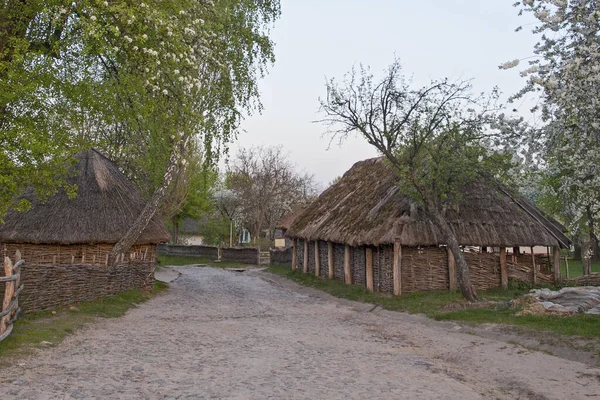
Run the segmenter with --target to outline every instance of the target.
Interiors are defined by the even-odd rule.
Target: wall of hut
[[[271,263],[284,266],[291,268],[292,258],[292,248],[290,247],[280,249],[270,249],[270,259]]]
[[[448,253],[445,247],[432,246],[424,247],[403,247],[401,259],[401,283],[402,293],[449,289],[450,283]],[[500,255],[496,253],[466,251],[464,255],[469,266],[472,282],[479,291],[501,286]],[[375,291],[393,294],[393,245],[382,245],[377,247],[371,247],[373,254],[373,287]],[[507,261],[508,278],[533,284],[532,255],[508,256]],[[350,247],[350,267],[353,284],[366,287],[366,246]],[[344,265],[345,244],[332,243],[334,279],[345,282]],[[550,284],[554,281],[548,257],[544,255],[536,255],[536,263],[538,270],[536,275],[537,283]],[[328,277],[328,246],[326,241],[319,241],[320,277]],[[308,273],[315,274],[315,241],[308,241]],[[297,239],[297,269],[302,271],[304,267],[304,240]],[[291,268],[292,262],[291,253],[288,261],[278,263]],[[457,272],[453,282],[458,282]]]
[[[24,289],[18,299],[23,312],[28,312],[48,309],[83,301],[88,301],[132,289],[150,290],[153,286],[156,251],[156,245],[144,245],[134,246],[130,252],[123,256],[115,267],[109,267],[106,263],[106,254],[113,247],[109,245],[99,245],[89,246],[83,245],[61,246],[21,244],[5,244],[2,250],[3,256],[11,256],[19,249],[25,262],[21,270],[21,281],[24,285]]]

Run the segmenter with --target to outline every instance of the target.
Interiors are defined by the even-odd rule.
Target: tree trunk
[[[120,255],[129,251],[138,239],[156,213],[160,206],[162,201],[167,194],[167,190],[176,174],[178,170],[179,152],[174,150],[170,155],[169,162],[163,177],[163,182],[161,186],[156,189],[138,217],[128,230],[124,237],[120,239],[118,243],[114,246],[109,254],[108,264],[114,266],[118,261]]]
[[[466,262],[466,260],[454,233],[442,215],[436,212],[433,212],[436,223],[441,230],[446,240],[446,244],[451,251],[454,257],[456,270],[458,271],[458,282],[462,295],[469,301],[475,302],[479,300],[475,289],[471,282],[469,268]]]
[[[179,219],[177,216],[173,216],[172,219],[173,230],[172,234],[172,238],[173,244],[177,245],[178,244],[179,234]]]
[[[581,245],[581,255],[583,270],[583,275],[587,275],[591,274],[591,239],[586,235],[582,238]]]
[[[588,228],[590,243],[591,256],[590,259],[591,262],[596,262],[600,261],[600,248],[598,238],[595,232],[594,227],[594,221],[590,206],[589,205],[586,209]]]

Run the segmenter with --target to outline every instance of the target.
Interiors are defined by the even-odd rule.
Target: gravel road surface
[[[179,267],[180,277],[170,284],[169,290],[134,309],[121,318],[100,320],[77,332],[55,347],[43,349],[33,356],[17,360],[10,370],[0,371],[0,399],[9,399],[312,399],[479,399],[484,398],[579,399],[600,398],[600,370],[578,363],[503,342],[458,332],[453,323],[436,323],[421,317],[375,309],[368,305],[333,299],[263,272],[233,272],[215,268]]]

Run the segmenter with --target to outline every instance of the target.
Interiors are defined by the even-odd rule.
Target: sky
[[[439,77],[472,79],[476,91],[490,91],[497,85],[506,98],[524,86],[518,70],[498,70],[499,65],[510,60],[530,58],[536,40],[527,27],[518,33],[514,29],[528,20],[519,16],[513,0],[282,0],[282,15],[270,33],[275,44],[276,61],[259,85],[264,112],[247,117],[243,122],[238,140],[230,147],[232,156],[241,147],[282,145],[289,158],[299,169],[313,175],[323,190],[336,177],[341,175],[357,161],[377,156],[377,152],[360,137],[350,138],[340,146],[336,143],[331,146],[324,124],[312,122],[320,119],[318,98],[326,96],[325,81],[331,78],[340,79],[357,64],[368,65],[377,78],[396,57],[402,62],[404,74],[411,77],[418,88]],[[524,115],[529,107],[526,102],[509,106]]]

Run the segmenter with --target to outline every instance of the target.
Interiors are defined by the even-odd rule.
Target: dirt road
[[[136,399],[180,398],[185,399],[463,399],[495,398],[576,399],[600,397],[600,370],[503,342],[457,332],[452,324],[433,324],[420,317],[378,310],[369,311],[372,306],[329,299],[262,273],[242,273],[210,268],[180,267],[182,274],[172,285],[169,291],[130,311],[124,317],[99,321],[69,337],[57,347],[41,350],[37,355],[23,359],[8,371],[0,371],[0,398],[37,399],[59,398]]]

